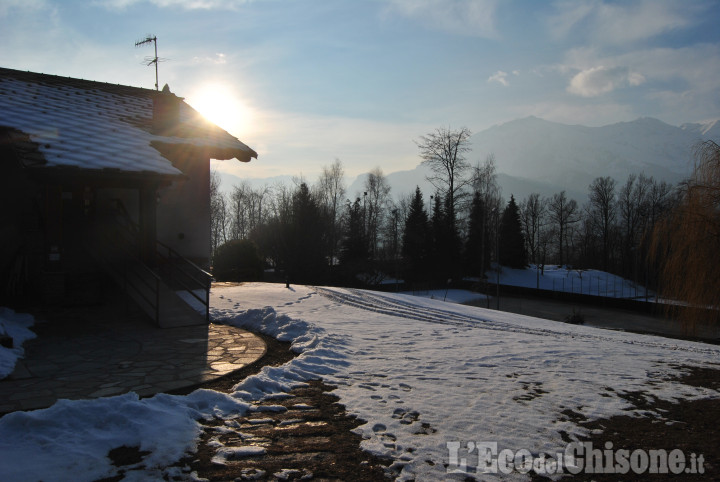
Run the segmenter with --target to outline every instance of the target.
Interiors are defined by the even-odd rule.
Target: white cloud
[[[418,21],[427,27],[459,35],[478,37],[493,38],[497,36],[495,25],[495,13],[497,6],[497,0],[390,0],[386,12],[399,14]]]
[[[223,53],[217,53],[213,56],[207,56],[203,57],[197,56],[193,57],[192,61],[196,64],[209,64],[222,65],[227,64],[227,55]]]
[[[642,74],[635,72],[630,72],[628,68],[624,67],[611,67],[599,66],[584,70],[574,76],[566,90],[570,93],[584,97],[594,97],[608,93],[618,88],[624,87],[628,85],[632,86],[636,86],[645,82],[645,78]]]
[[[509,82],[507,79],[508,74],[506,72],[502,71],[497,71],[497,72],[489,77],[487,81],[488,83],[492,82],[496,82],[506,87],[509,86]]]
[[[97,0],[93,3],[109,8],[116,9],[123,9],[135,4],[145,2],[150,3],[162,8],[181,8],[187,10],[194,10],[198,9],[207,10],[216,9],[233,10],[243,5],[248,3],[253,0]]]
[[[701,8],[680,0],[658,1],[652,0],[643,0],[610,4],[600,0],[575,1],[563,0],[554,4],[557,14],[549,18],[548,26],[552,34],[558,37],[563,37],[575,32],[587,36],[589,40],[596,44],[623,45],[632,42],[652,38],[667,32],[692,26]]]
[[[22,10],[27,11],[38,11],[48,7],[46,0],[2,0],[0,3],[0,17],[7,16],[12,11],[18,11]]]

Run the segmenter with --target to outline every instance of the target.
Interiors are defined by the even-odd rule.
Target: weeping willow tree
[[[670,305],[670,313],[682,322],[687,334],[695,333],[700,325],[717,324],[720,320],[720,146],[712,141],[705,141],[696,148],[696,162],[693,174],[683,185],[679,204],[654,230],[650,254],[660,269],[660,292],[666,298],[676,302]]]

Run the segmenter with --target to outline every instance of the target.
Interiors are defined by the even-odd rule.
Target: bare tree
[[[548,204],[549,220],[554,226],[557,238],[558,256],[558,261],[561,266],[566,262],[566,254],[569,236],[570,227],[575,223],[579,221],[578,212],[578,206],[575,200],[567,198],[565,191],[553,195]]]
[[[682,188],[682,197],[676,209],[659,223],[654,231],[651,253],[655,259],[661,263],[661,287],[664,296],[683,302],[669,305],[672,311],[678,313],[687,333],[694,333],[698,324],[707,323],[717,324],[720,318],[720,275],[717,268],[720,264],[720,217],[717,212],[720,201],[720,146],[710,140],[698,145],[696,156],[696,164],[692,175]]]
[[[586,210],[588,215],[589,227],[593,233],[598,233],[602,241],[602,267],[604,271],[608,271],[611,248],[611,236],[617,213],[616,195],[615,191],[616,181],[610,177],[598,177],[589,185],[589,202]]]
[[[528,251],[530,259],[537,265],[545,261],[540,259],[540,239],[541,229],[545,223],[544,218],[547,208],[547,201],[540,197],[539,193],[530,193],[520,204],[520,215]]]
[[[231,238],[236,239],[246,239],[254,229],[265,221],[267,216],[267,198],[270,191],[268,186],[253,188],[248,181],[244,181],[233,187],[229,202]]]
[[[365,222],[369,244],[369,251],[371,256],[375,257],[378,244],[379,232],[384,223],[384,219],[385,213],[389,199],[389,195],[391,188],[381,168],[376,166],[368,175],[364,184],[366,196],[365,202],[366,216]]]
[[[480,249],[480,266],[481,276],[484,276],[485,269],[488,265],[490,260],[489,251],[492,244],[490,241],[496,239],[494,231],[498,224],[491,221],[492,213],[499,215],[502,203],[500,188],[497,181],[496,167],[494,154],[489,154],[483,164],[477,163],[473,168],[472,176],[471,180],[474,193],[474,197],[477,197],[482,211],[475,223],[480,224],[481,232],[479,233],[480,245],[476,246],[466,247],[466,251],[470,249]]]
[[[622,245],[621,255],[623,263],[624,272],[625,276],[636,275],[637,265],[639,257],[638,249],[644,229],[648,207],[648,201],[652,180],[642,174],[638,176],[631,174],[620,190],[618,196],[618,207],[620,218]]]
[[[210,176],[210,203],[211,225],[211,240],[212,254],[214,254],[218,246],[226,242],[226,230],[228,222],[227,202],[224,194],[220,191],[221,181],[219,172],[213,169]]]
[[[317,186],[318,197],[322,207],[328,220],[329,230],[328,236],[329,250],[329,261],[331,267],[334,263],[338,252],[338,245],[340,241],[341,219],[341,211],[345,196],[344,171],[341,161],[337,158],[334,163],[328,167],[324,167]]]
[[[465,176],[470,167],[464,155],[471,150],[469,143],[471,131],[464,127],[458,130],[453,130],[449,128],[439,128],[434,132],[421,137],[417,144],[424,164],[430,167],[433,173],[428,179],[436,189],[440,191],[448,201],[449,216],[454,226],[457,204],[461,190],[469,181]]]

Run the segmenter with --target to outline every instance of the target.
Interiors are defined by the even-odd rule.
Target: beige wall
[[[210,164],[209,159],[193,159],[184,156],[172,163],[186,175],[187,179],[174,182],[171,186],[160,190],[157,211],[157,236],[158,240],[168,245],[182,255],[198,264],[203,268],[208,269],[211,248],[210,231],[210,203],[209,190]]]

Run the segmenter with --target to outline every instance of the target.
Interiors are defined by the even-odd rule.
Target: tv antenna
[[[155,55],[152,57],[148,56],[144,58],[143,63],[148,66],[155,65],[156,80],[155,84],[156,90],[159,90],[158,75],[158,63],[165,60],[158,57],[157,52],[157,37],[154,35],[148,34],[145,39],[136,42],[134,47],[137,47],[152,43],[154,44],[154,49]]]

